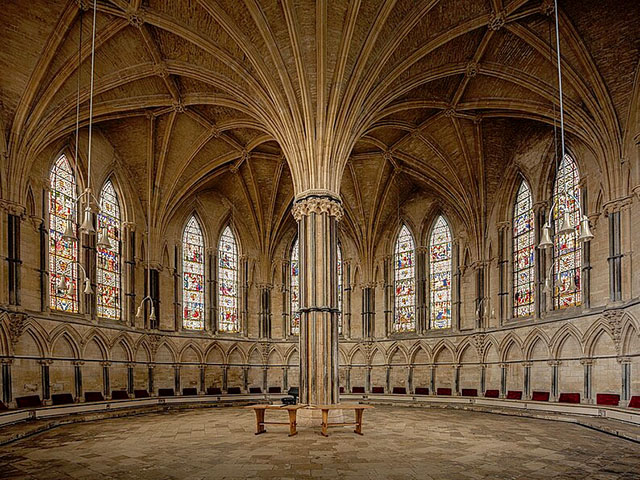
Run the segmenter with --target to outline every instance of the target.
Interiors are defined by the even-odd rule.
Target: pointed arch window
[[[204,240],[201,227],[196,217],[192,214],[184,229],[182,239],[183,293],[183,328],[193,330],[204,330],[205,308],[204,304],[205,294],[205,273]]]
[[[238,248],[236,238],[229,225],[224,230],[220,238],[218,246],[218,255],[219,259],[218,266],[218,305],[219,309],[218,320],[218,331],[231,333],[239,331],[238,298],[238,275],[239,271],[238,252]]]
[[[430,265],[430,328],[434,329],[451,328],[451,306],[452,290],[451,286],[452,274],[452,236],[450,228],[447,222],[443,216],[439,216],[434,224],[429,243]]]
[[[107,179],[99,195],[100,211],[98,218],[98,232],[105,228],[111,245],[107,248],[97,247],[97,269],[96,273],[97,285],[97,312],[99,317],[117,320],[121,320],[121,216],[118,195],[111,181]]]
[[[525,179],[523,179],[518,190],[514,204],[513,219],[513,317],[524,317],[532,315],[534,311],[535,292],[534,285],[534,259],[535,247],[534,222],[531,191]]]
[[[340,245],[338,242],[337,249],[337,303],[338,313],[337,317],[338,327],[338,334],[342,334],[343,322],[343,275],[342,254]]]
[[[55,162],[50,172],[49,213],[49,259],[50,281],[50,307],[54,310],[73,313],[78,312],[77,282],[78,277],[77,266],[77,243],[72,240],[67,240],[62,238],[70,219],[73,230],[77,235],[76,214],[76,178],[66,157],[63,153]],[[59,289],[59,282],[64,276],[69,284],[69,289]]]
[[[554,248],[553,252],[554,268],[554,308],[558,309],[567,307],[581,305],[581,279],[582,247],[578,240],[580,221],[580,177],[578,168],[574,159],[568,153],[562,160],[558,170],[553,192],[555,208],[553,214],[555,232],[559,230],[560,219],[564,210],[568,212],[571,222],[576,228],[570,234],[562,235],[554,235]]]
[[[415,254],[415,245],[413,237],[406,225],[402,225],[395,245],[394,266],[395,315],[394,313],[393,332],[406,332],[415,331],[415,264],[414,260]]]
[[[290,329],[290,335],[299,335],[300,331],[300,314],[299,310],[300,306],[299,292],[299,243],[297,237],[296,239],[290,253],[290,310],[291,314]]]

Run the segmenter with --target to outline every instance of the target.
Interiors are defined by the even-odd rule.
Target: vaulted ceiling
[[[260,236],[281,223],[275,203],[285,209],[295,194],[318,187],[341,192],[347,204],[350,229],[372,248],[381,225],[408,191],[422,191],[451,209],[473,229],[482,229],[487,208],[500,184],[500,172],[526,142],[513,142],[512,135],[539,137],[552,131],[558,108],[556,60],[554,53],[553,2],[544,0],[98,0],[94,123],[143,187],[150,164],[158,197],[154,209],[158,218],[166,217],[192,194],[227,185],[238,185]],[[3,2],[0,14],[1,116],[7,154],[6,173],[25,178],[34,159],[54,142],[74,135],[79,62],[81,89],[81,123],[86,128],[88,112],[92,0],[34,0],[27,2]],[[570,141],[581,142],[603,163],[599,166],[608,190],[619,188],[615,168],[605,162],[622,157],[626,138],[637,133],[630,108],[640,49],[640,3],[635,0],[561,0],[559,9],[567,130]],[[19,180],[13,194],[19,198],[25,185]],[[393,180],[402,172],[403,184]],[[237,180],[219,180],[237,174]]]

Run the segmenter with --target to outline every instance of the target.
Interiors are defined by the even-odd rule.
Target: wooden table
[[[328,436],[328,427],[341,426],[355,425],[354,433],[361,435],[363,435],[362,430],[362,426],[363,410],[368,409],[375,408],[371,405],[355,404],[336,404],[332,405],[320,405],[310,406],[309,408],[322,410],[322,435],[326,437]],[[355,422],[351,422],[329,423],[328,420],[329,411],[332,410],[355,410]]]
[[[255,411],[256,419],[256,429],[255,436],[266,432],[265,425],[269,424],[284,425],[289,425],[290,431],[288,436],[293,436],[297,434],[296,425],[296,414],[297,410],[304,407],[304,405],[272,405],[263,404],[259,405],[254,405],[246,406],[243,408],[252,409]],[[289,420],[288,422],[269,422],[265,421],[265,410],[282,410],[288,412]]]

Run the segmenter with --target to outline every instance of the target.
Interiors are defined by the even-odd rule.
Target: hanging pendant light
[[[578,238],[579,242],[588,242],[594,238],[592,231],[591,233],[589,218],[584,214],[580,224],[580,234]]]
[[[85,277],[84,282],[85,285],[83,290],[84,294],[90,295],[94,293],[92,288],[90,279],[87,277]]]
[[[569,235],[575,232],[575,227],[571,223],[569,212],[565,209],[562,214],[559,224],[559,228],[557,234],[558,235]]]
[[[544,249],[553,248],[553,243],[551,239],[551,226],[548,222],[543,226],[540,242],[537,248]]]
[[[86,206],[84,213],[84,218],[80,228],[83,232],[87,234],[91,234],[95,233],[95,229],[93,225],[92,210],[90,206]]]
[[[149,319],[151,322],[155,322],[156,321],[156,317],[155,310],[153,303],[150,298],[151,310],[151,311]]]
[[[69,282],[67,281],[67,277],[63,275],[64,276],[59,277],[57,282],[56,287],[58,291],[68,291],[69,289]]]
[[[108,235],[108,232],[107,227],[102,227],[101,231],[100,229],[100,234],[98,238],[97,247],[104,250],[109,250],[113,248],[112,245],[111,241]]]
[[[144,302],[143,302],[138,306],[135,317],[138,319],[139,319],[142,317],[143,309]]]
[[[77,241],[77,238],[74,231],[73,224],[71,219],[68,219],[66,223],[65,231],[63,232],[62,239],[68,241],[74,242]]]
[[[567,289],[568,292],[576,292],[578,289],[575,280],[575,275],[571,275],[569,282],[569,285]]]

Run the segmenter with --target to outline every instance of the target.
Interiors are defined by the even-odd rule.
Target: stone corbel
[[[19,216],[23,221],[26,216],[26,207],[17,203],[8,200],[0,199],[0,208],[7,213],[12,215]]]

